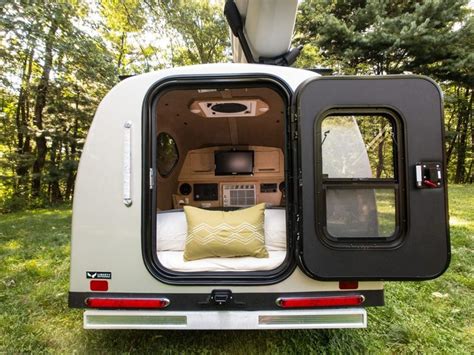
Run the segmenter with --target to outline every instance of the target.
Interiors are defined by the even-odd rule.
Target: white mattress
[[[225,258],[216,257],[190,261],[185,261],[183,257],[184,250],[187,233],[187,223],[184,211],[171,211],[157,214],[157,253],[159,261],[165,268],[176,271],[187,272],[218,271],[261,271],[274,269],[282,263],[286,255],[286,218],[285,209],[265,209],[264,224],[265,245],[269,254],[268,258],[243,257]]]
[[[163,266],[168,269],[181,272],[226,271],[262,271],[275,269],[277,267],[284,261],[286,255],[286,251],[269,251],[269,257],[267,258],[244,257],[224,258],[216,257],[190,261],[185,261],[183,257],[183,251],[163,251],[158,253],[158,259]]]

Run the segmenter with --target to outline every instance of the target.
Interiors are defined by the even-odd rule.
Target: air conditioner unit
[[[245,207],[252,206],[256,204],[256,184],[223,184],[223,207]]]

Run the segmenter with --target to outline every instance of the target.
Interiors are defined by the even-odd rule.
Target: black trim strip
[[[233,293],[233,302],[225,305],[218,305],[214,303],[207,303],[211,294],[187,293],[154,294],[150,293],[119,293],[97,292],[69,292],[68,305],[72,308],[86,308],[85,301],[88,297],[147,298],[161,298],[165,297],[170,300],[170,305],[162,310],[171,311],[205,311],[228,310],[254,311],[275,310],[285,311],[276,305],[276,299],[283,297],[322,297],[348,295],[363,295],[365,300],[361,307],[378,306],[384,306],[384,289],[379,290],[356,290],[325,292],[304,292],[282,293]],[[344,308],[339,306],[336,308]]]

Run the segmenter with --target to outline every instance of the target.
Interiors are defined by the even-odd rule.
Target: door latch
[[[416,184],[417,188],[440,188],[442,185],[442,172],[441,163],[437,162],[422,162],[417,164],[416,165]]]
[[[206,301],[202,302],[199,302],[199,304],[204,305],[212,305],[223,306],[232,304],[235,305],[245,305],[245,303],[243,302],[236,302],[234,299],[233,294],[231,290],[226,289],[224,290],[213,290]]]

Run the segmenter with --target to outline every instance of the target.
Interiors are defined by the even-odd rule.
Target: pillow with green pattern
[[[264,218],[265,204],[263,203],[252,207],[240,210],[227,212],[223,211],[211,211],[189,206],[184,206],[184,210],[187,222],[187,234],[184,252],[184,260],[188,261],[212,257],[231,257],[250,256],[260,258],[264,258],[268,257],[268,253],[265,247],[264,226]]]

